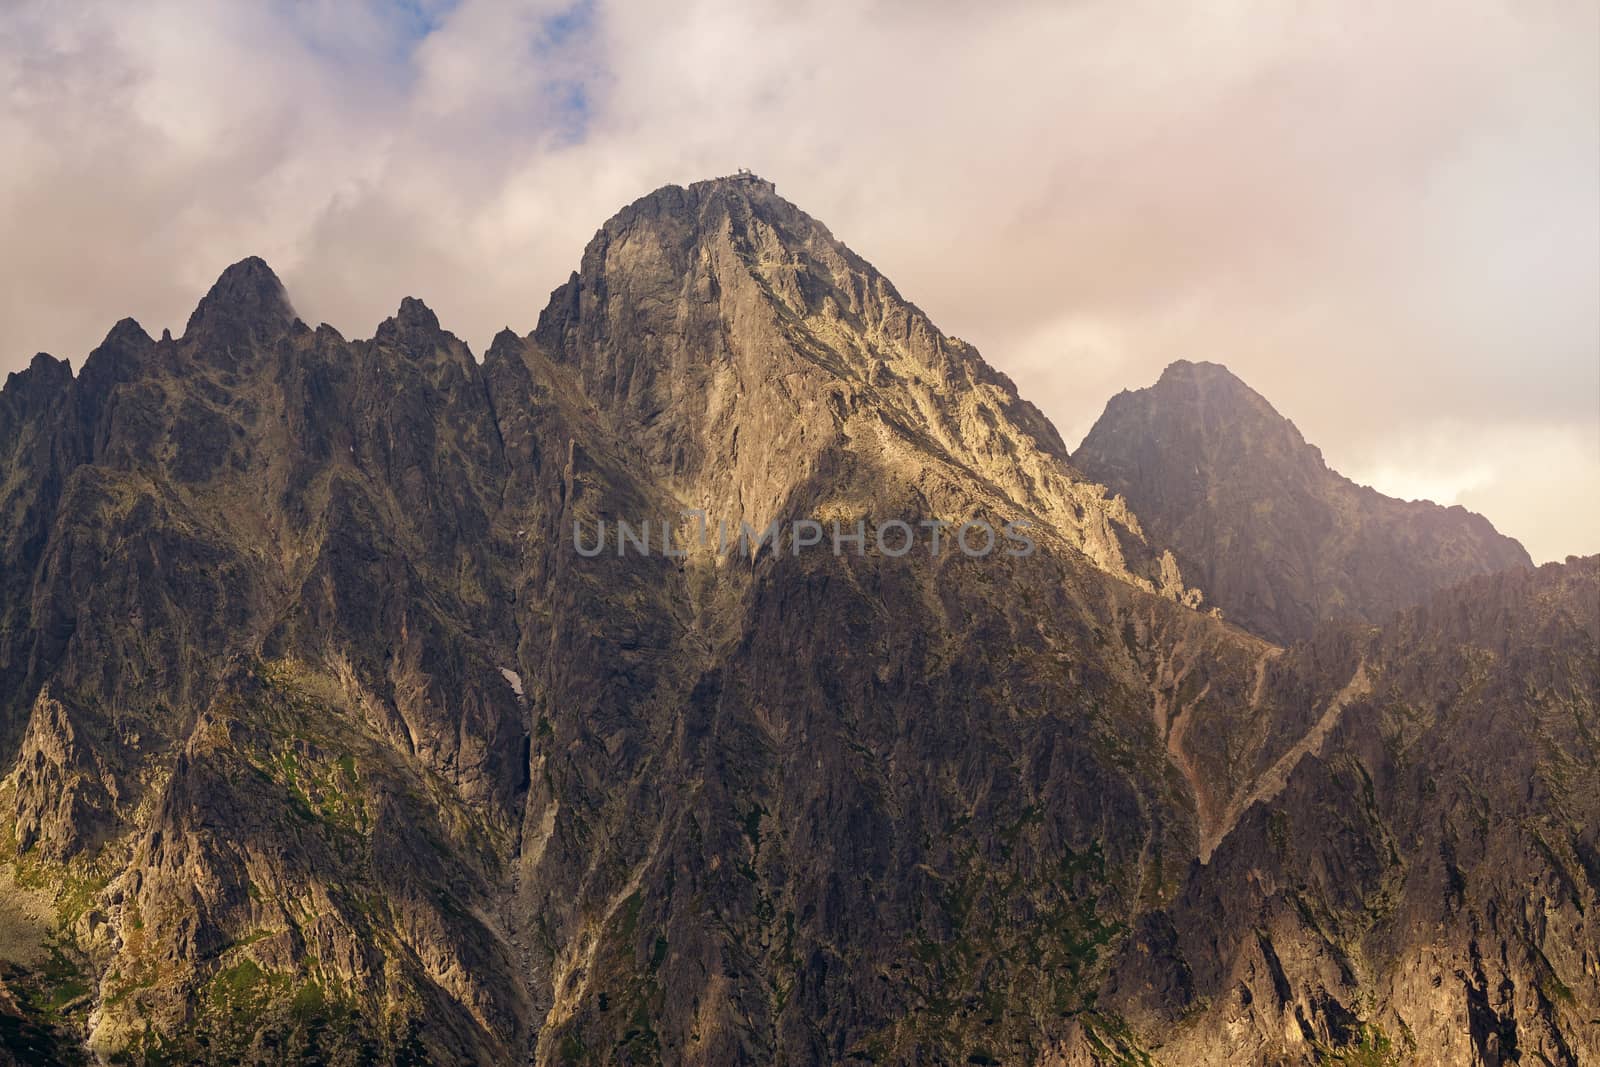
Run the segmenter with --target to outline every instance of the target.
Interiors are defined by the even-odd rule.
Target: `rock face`
[[[979,483],[1004,495],[1016,517],[1044,521],[1107,572],[1178,599],[1197,596],[1145,538],[1129,510],[1067,464],[1067,452],[1053,426],[967,343],[943,334],[887,280],[815,221],[758,182],[710,182],[655,192],[625,209],[605,225],[583,254],[582,270],[554,294],[531,340],[560,364],[572,369],[608,431],[625,435],[678,498],[709,513],[764,522],[792,504],[795,487],[821,476],[839,482],[838,464],[872,465],[918,477]]]
[[[18,1059],[364,1063],[1384,1063],[1415,1055],[1462,1063],[1592,1059],[1600,989],[1596,647],[1600,560],[1517,572],[1455,589],[1383,626],[1329,624],[1289,651],[1201,611],[1194,582],[1121,500],[1078,472],[1051,426],[966,344],[942,334],[879,274],[761,181],[742,177],[656,191],[607,222],[527,337],[502,332],[480,363],[415,299],[363,341],[305,326],[259,260],[229,268],[176,341],[121,322],[77,374],[44,356],[0,391],[0,821],[1,893],[53,901],[47,940],[0,951],[0,1046]],[[1024,522],[1035,551],[970,555],[951,547],[962,522]],[[798,519],[819,522],[819,546],[718,544],[718,521],[757,530]],[[886,551],[874,534],[896,520],[922,533],[912,552]],[[652,552],[618,551],[617,521],[649,526]],[[604,552],[580,551],[604,521],[612,532]],[[923,520],[946,523],[937,554]]]
[[[1600,683],[1596,636],[1600,631],[1600,559],[1478,578],[1437,595],[1384,627],[1330,628],[1272,663],[1266,685],[1329,669],[1354,681],[1326,706],[1311,749],[1288,748],[1292,764],[1256,780],[1230,831],[1188,883],[1147,939],[1151,963],[1136,949],[1130,981],[1119,982],[1111,1000],[1141,1032],[1163,1034],[1162,1063],[1279,1062],[1585,1064],[1600,1058],[1600,939],[1592,919],[1600,885],[1600,751],[1594,726]],[[1188,981],[1175,986],[1169,977],[1176,961]]]
[[[1180,362],[1172,364],[1152,387],[1115,396],[1073,457],[1073,463],[1126,499],[1153,539],[1174,551],[1185,575],[1198,584],[1231,621],[1278,642],[1307,638],[1320,621],[1342,619],[1381,623],[1434,592],[1475,576],[1532,564],[1521,544],[1496,532],[1486,518],[1461,508],[1395,500],[1352,482],[1327,467],[1320,452],[1266,401],[1219,364]]]

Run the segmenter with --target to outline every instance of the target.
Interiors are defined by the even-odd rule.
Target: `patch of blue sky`
[[[275,6],[310,52],[339,62],[399,66],[409,59],[417,44],[439,28],[461,0],[275,0]]]
[[[581,143],[586,136],[592,116],[593,100],[591,86],[593,76],[589,59],[590,45],[595,26],[595,0],[579,0],[566,8],[541,20],[537,39],[533,43],[534,59],[547,61],[556,68],[576,72],[550,79],[543,87],[548,102],[552,108],[551,125],[558,138],[566,144]]]

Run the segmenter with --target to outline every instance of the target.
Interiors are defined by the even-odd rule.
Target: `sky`
[[[365,337],[409,295],[419,296],[480,353],[501,326],[525,333],[605,218],[653,188],[752,168],[883,271],[945,331],[973,342],[1077,443],[1116,391],[1149,385],[1174,358],[1221,361],[1270,400],[1346,475],[1389,493],[1480,510],[1542,561],[1600,551],[1600,6],[1589,0],[1411,0],[1401,5],[1322,0],[1084,0],[1031,3],[859,0],[627,3],[323,0],[5,2],[0,23],[0,374],[45,350],[78,364],[120,317],[176,332],[223,266],[255,253],[274,265],[303,318]]]

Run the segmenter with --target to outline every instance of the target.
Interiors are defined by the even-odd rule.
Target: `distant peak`
[[[83,364],[82,377],[85,384],[120,381],[136,375],[156,343],[137,321],[128,316],[114,324],[100,344],[93,350]]]
[[[70,366],[66,360],[58,359],[48,353],[39,352],[32,358],[28,369],[42,376],[58,375],[64,373],[70,376]]]
[[[1471,576],[1527,564],[1526,552],[1480,517],[1422,502],[1402,502],[1356,484],[1328,467],[1321,451],[1266,399],[1220,364],[1178,361],[1168,366],[1154,385],[1115,396],[1071,458],[1076,467],[1127,501],[1153,542],[1166,545],[1229,619],[1272,641],[1286,643],[1308,637],[1328,618],[1380,623],[1392,613]]]
[[[422,300],[408,296],[403,298],[396,313],[379,325],[373,339],[378,342],[407,350],[433,348],[444,332],[437,316]]]
[[[396,313],[379,325],[372,339],[374,343],[413,360],[432,361],[442,359],[469,369],[477,364],[467,347],[452,333],[442,327],[436,314],[420,299],[409,296],[403,299]]]
[[[258,339],[286,329],[294,323],[295,314],[283,285],[271,268],[259,257],[251,256],[237,262],[225,269],[192,314],[185,329],[185,337],[206,333],[242,334]]]
[[[102,347],[109,346],[131,345],[141,347],[151,344],[153,340],[138,321],[131,317],[125,317],[113,325],[102,343]]]
[[[1176,404],[1197,414],[1205,411],[1229,410],[1235,419],[1244,417],[1292,426],[1263,396],[1225,366],[1215,362],[1177,360],[1167,366],[1154,385],[1127,395],[1144,397],[1147,401],[1168,405]]]
[[[1188,382],[1225,383],[1236,383],[1242,387],[1245,383],[1223,364],[1204,361],[1192,361],[1181,359],[1172,362],[1164,370],[1159,378],[1160,383]]]
[[[765,192],[775,192],[775,183],[768,179],[763,178],[746,169],[740,169],[733,174],[722,176],[709,180],[709,184],[730,185],[736,187]]]
[[[47,390],[62,387],[73,379],[71,369],[67,361],[58,359],[46,353],[36,353],[26,369],[9,373],[0,389],[0,395],[26,390],[39,389]]]
[[[408,296],[403,298],[393,321],[405,327],[434,331],[441,329],[437,315],[419,298]]]
[[[252,255],[246,257],[227,267],[219,277],[217,284],[249,282],[282,288],[281,282],[275,273],[261,257]]]
[[[523,339],[516,334],[510,327],[504,327],[494,336],[488,349],[485,354],[485,362],[511,356],[521,351],[524,344]]]

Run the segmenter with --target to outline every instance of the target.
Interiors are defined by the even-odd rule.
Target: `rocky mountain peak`
[[[1176,359],[1165,367],[1157,383],[1211,383],[1256,395],[1245,383],[1222,364],[1209,361],[1193,361],[1185,359]]]
[[[100,349],[122,349],[129,348],[138,349],[146,347],[155,342],[139,322],[131,317],[125,317],[113,325],[102,342]]]
[[[27,368],[9,373],[0,389],[0,454],[18,445],[19,426],[66,396],[73,380],[71,368],[67,361],[57,359],[45,353],[37,353]]]
[[[510,327],[505,327],[497,332],[485,354],[485,363],[494,358],[501,358],[520,351],[524,343],[522,339]]]
[[[996,508],[1047,517],[1104,569],[1182,595],[1175,568],[1162,565],[1124,508],[1068,467],[1066,448],[1050,422],[969,344],[941,330],[879,271],[758,176],[743,174],[653,191],[608,220],[586,247],[580,270],[552,294],[532,339],[554,362],[570,367],[610,428],[626,436],[683,497],[739,521],[763,524],[802,505],[818,506],[815,473],[865,456],[897,478],[921,468],[949,472]]]
[[[186,340],[205,338],[225,342],[264,341],[289,330],[297,318],[282,283],[263,259],[251,256],[227,267],[190,316],[184,334]]]
[[[1116,425],[1115,411],[1146,412],[1173,434],[1183,434],[1182,439],[1168,438],[1163,442],[1167,447],[1198,448],[1240,456],[1270,453],[1311,473],[1326,468],[1319,448],[1308,443],[1293,422],[1279,413],[1268,400],[1220,363],[1179,360],[1167,366],[1154,386],[1133,392],[1125,391],[1108,402],[1106,428]]]
[[[777,194],[775,183],[747,172],[696,181],[686,185],[668,184],[656,189],[623,208],[602,227],[602,232],[619,232],[643,219],[672,217],[692,224],[708,217],[707,208],[758,207],[770,212],[794,215],[816,224],[794,205]],[[749,216],[736,215],[734,222],[740,222]]]
[[[1462,509],[1391,499],[1328,469],[1320,450],[1258,393],[1220,364],[1179,361],[1168,367],[1153,386],[1116,395],[1072,458],[1075,465],[1125,498],[1155,542],[1171,546],[1184,570],[1233,621],[1275,641],[1289,641],[1308,636],[1320,620],[1347,619],[1381,623],[1396,610],[1416,604],[1433,592],[1476,575],[1532,564],[1521,544],[1498,533],[1486,519]]]
[[[1270,403],[1223,364],[1207,361],[1193,361],[1181,359],[1172,362],[1165,368],[1152,389],[1171,398],[1205,399],[1233,407],[1241,411],[1252,411],[1263,417],[1280,417]]]
[[[41,352],[36,354],[25,369],[8,373],[4,385],[0,389],[0,395],[53,389],[63,387],[73,379],[69,362]]]
[[[393,347],[414,356],[430,353],[454,340],[453,336],[443,329],[436,314],[420,299],[407,296],[402,301],[396,313],[378,326],[373,338],[376,343]]]
[[[80,377],[80,387],[91,393],[99,393],[113,383],[138,376],[145,360],[155,342],[135,319],[123,318],[111,328],[102,342],[85,359]]]

